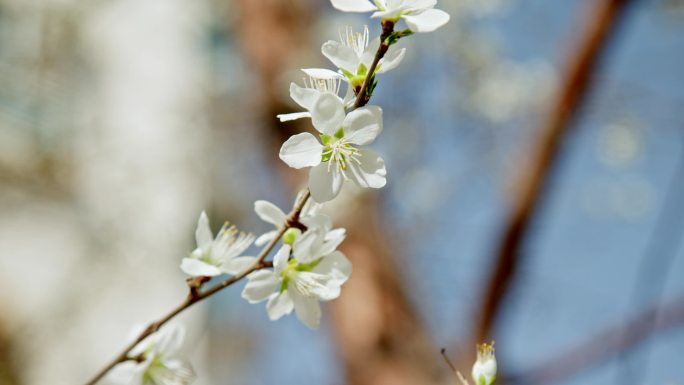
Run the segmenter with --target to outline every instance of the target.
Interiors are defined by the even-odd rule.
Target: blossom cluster
[[[264,221],[273,225],[274,229],[259,236],[239,231],[235,226],[225,223],[214,237],[206,212],[200,215],[195,233],[197,247],[181,261],[180,269],[187,274],[192,296],[202,296],[201,286],[216,276],[229,275],[238,280],[245,277],[247,281],[241,296],[250,303],[266,302],[266,311],[269,319],[276,320],[293,312],[302,323],[312,329],[318,328],[321,320],[321,303],[338,298],[343,284],[348,280],[352,271],[352,264],[338,248],[346,236],[346,229],[334,227],[331,218],[321,212],[322,205],[338,196],[345,182],[351,181],[361,188],[380,188],[385,186],[387,173],[383,158],[368,147],[383,131],[383,113],[380,107],[367,104],[377,83],[376,76],[396,68],[404,58],[407,49],[392,47],[398,40],[414,33],[434,31],[449,20],[449,14],[434,8],[437,0],[331,0],[333,7],[346,12],[373,12],[372,17],[380,19],[383,31],[379,38],[371,39],[367,25],[360,33],[349,27],[341,31],[339,41],[326,41],[320,51],[337,69],[303,68],[307,77],[302,85],[291,83],[290,97],[304,111],[278,115],[282,122],[305,118],[310,119],[316,134],[305,132],[292,136],[282,145],[279,155],[283,162],[295,169],[309,168],[308,188],[297,197],[293,211],[288,214],[269,201],[259,200],[254,203],[255,213]],[[195,374],[187,363],[176,356],[183,334],[176,329],[163,327],[140,342],[112,372],[121,384],[190,384]],[[253,245],[266,247],[258,256],[244,254]],[[395,31],[394,26],[402,19],[409,28]],[[270,263],[264,259],[281,242]]]

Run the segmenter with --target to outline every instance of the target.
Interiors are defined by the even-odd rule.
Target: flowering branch
[[[305,88],[291,84],[290,96],[308,111],[278,116],[283,121],[309,117],[320,134],[318,139],[310,133],[302,133],[289,138],[280,149],[280,159],[293,168],[311,167],[308,188],[299,196],[288,215],[268,201],[255,201],[255,210],[261,219],[274,225],[276,229],[259,236],[238,232],[237,228],[226,223],[215,237],[204,212],[200,215],[195,233],[197,248],[181,262],[180,269],[191,277],[187,279],[189,293],[183,302],[161,319],[148,325],[145,330],[86,385],[93,385],[115,367],[124,384],[151,383],[157,385],[169,383],[190,384],[196,377],[190,365],[173,357],[182,343],[183,330],[161,327],[186,309],[244,278],[248,279],[241,296],[252,304],[267,300],[266,308],[269,318],[275,320],[293,312],[308,328],[317,329],[321,318],[320,302],[332,300],[340,296],[341,287],[348,279],[352,271],[351,263],[344,254],[336,249],[346,236],[346,230],[342,228],[333,229],[331,218],[316,212],[320,205],[335,198],[341,190],[343,181],[351,180],[363,188],[382,188],[386,183],[385,161],[371,150],[356,148],[371,143],[382,131],[382,108],[367,105],[377,84],[375,75],[395,68],[402,60],[406,50],[402,49],[388,54],[389,48],[401,38],[416,32],[433,31],[448,21],[449,17],[445,12],[433,9],[434,3],[417,3],[410,0],[387,3],[383,0],[375,0],[373,5],[364,0],[331,0],[338,9],[356,12],[376,11],[373,17],[381,17],[382,33],[375,49],[369,47],[368,27],[361,33],[354,33],[349,27],[340,42],[329,41],[323,45],[322,53],[340,68],[338,72],[325,69],[306,69],[310,79]],[[223,273],[232,276],[203,291],[203,285]],[[253,244],[265,246],[256,257],[241,255]],[[405,20],[410,29],[394,32],[394,25],[400,18]],[[347,95],[343,100],[338,94],[342,80],[348,83]],[[265,261],[279,242],[283,243],[270,262]],[[316,202],[306,207],[310,199]]]
[[[273,249],[283,235],[292,225],[298,221],[304,206],[310,198],[310,193],[307,189],[302,198],[296,203],[282,227],[277,234],[261,251],[257,257],[256,262],[251,267],[239,274],[230,277],[222,281],[206,291],[200,291],[202,282],[195,285],[190,285],[190,290],[189,294],[184,301],[159,320],[148,325],[142,333],[133,341],[126,346],[118,356],[117,356],[91,379],[85,385],[94,385],[100,380],[115,366],[120,363],[131,360],[139,360],[139,356],[130,357],[128,353],[147,337],[156,332],[166,323],[185,310],[195,304],[209,297],[241,280],[252,272],[268,267],[272,266],[272,264],[264,261]]]

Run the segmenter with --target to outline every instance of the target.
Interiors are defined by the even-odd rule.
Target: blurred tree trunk
[[[431,345],[413,308],[406,296],[394,256],[395,252],[390,249],[376,217],[377,202],[372,193],[359,195],[350,202],[345,202],[345,210],[336,219],[336,223],[349,229],[349,236],[341,247],[354,265],[354,272],[341,297],[330,304],[333,330],[343,361],[348,383],[354,385],[409,385],[435,383],[441,367],[436,348]],[[297,128],[299,132],[307,129],[308,123],[281,125],[275,118],[276,114],[286,112],[290,108],[283,103],[282,96],[288,94],[279,88],[283,84],[277,80],[287,69],[283,63],[293,62],[294,55],[303,54],[312,32],[311,27],[316,15],[316,2],[312,0],[283,1],[271,0],[236,0],[241,12],[239,31],[242,47],[249,61],[258,73],[262,84],[261,114],[265,122],[270,122],[264,128],[269,131],[265,136],[273,139],[266,151],[274,157],[280,146],[292,132],[287,127]],[[291,181],[293,190],[307,174],[283,167],[284,179]],[[318,38],[321,45],[324,39]]]

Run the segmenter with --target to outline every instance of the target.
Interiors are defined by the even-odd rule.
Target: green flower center
[[[288,262],[287,266],[283,269],[281,273],[282,281],[280,289],[280,293],[283,293],[287,288],[289,284],[292,280],[296,279],[296,275],[301,272],[311,272],[321,262],[322,258],[317,259],[308,263],[299,263],[296,258],[291,258]]]

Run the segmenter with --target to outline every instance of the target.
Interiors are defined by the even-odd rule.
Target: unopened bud
[[[488,344],[484,343],[484,344],[477,345],[477,359],[472,369],[472,377],[476,385],[493,385],[496,379],[497,365],[495,355],[494,342]]]
[[[301,234],[302,233],[300,229],[296,228],[288,228],[283,235],[282,240],[284,244],[293,245],[294,243]]]

